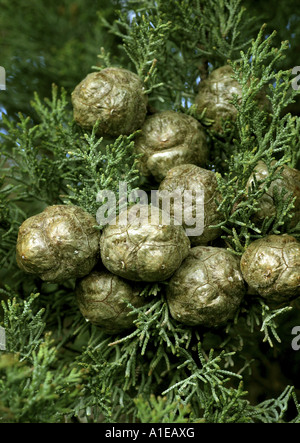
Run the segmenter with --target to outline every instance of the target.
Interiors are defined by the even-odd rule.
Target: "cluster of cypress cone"
[[[139,204],[125,210],[126,224],[121,223],[125,213],[118,215],[115,225],[107,225],[101,232],[94,217],[79,207],[70,205],[55,205],[28,219],[20,226],[17,244],[17,263],[23,271],[39,276],[43,281],[60,283],[70,278],[76,279],[76,291],[79,307],[84,317],[111,335],[132,327],[134,319],[130,306],[140,307],[149,302],[149,298],[140,295],[148,282],[167,282],[166,299],[172,318],[189,326],[218,327],[233,317],[245,295],[261,296],[270,304],[286,304],[300,295],[300,244],[294,237],[287,235],[271,235],[252,242],[240,258],[224,248],[211,245],[223,234],[218,225],[222,220],[217,210],[220,197],[215,172],[205,169],[209,156],[209,144],[205,129],[198,120],[188,115],[170,110],[147,115],[147,99],[141,79],[135,73],[119,68],[107,68],[90,74],[76,87],[72,94],[75,121],[86,130],[91,130],[97,121],[99,136],[115,137],[140,130],[135,140],[135,151],[140,154],[138,166],[142,176],[153,179],[160,191],[179,192],[203,190],[204,194],[204,224],[202,233],[193,237],[187,237],[184,224],[175,223],[174,207],[171,216],[158,207]],[[195,102],[200,113],[205,107],[208,117],[214,120],[214,130],[221,131],[221,119],[228,118],[234,122],[237,110],[230,104],[233,94],[241,94],[238,82],[233,79],[231,67],[225,66],[212,72],[209,78],[201,83]],[[285,165],[282,179],[276,182],[277,187],[286,188],[295,196],[294,225],[299,221],[300,207],[300,172]],[[257,223],[276,210],[272,185],[262,198]],[[264,179],[269,172],[263,163],[259,163],[254,173],[257,180]],[[259,106],[265,106],[265,99],[258,98]],[[249,180],[249,188],[254,179],[253,175]]]

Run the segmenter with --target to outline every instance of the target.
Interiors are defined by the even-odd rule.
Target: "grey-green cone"
[[[147,177],[153,177],[158,183],[164,178],[169,170],[175,166],[190,163],[202,166],[206,164],[208,157],[208,146],[204,129],[198,121],[192,117],[185,114],[172,111],[163,111],[147,117],[141,129],[141,133],[137,137],[135,143],[135,149],[138,154],[142,154],[138,164],[141,174]]]
[[[49,282],[61,282],[71,278],[83,277],[91,271],[99,259],[99,248],[100,232],[95,227],[97,223],[93,216],[76,206],[68,205],[55,205],[48,207],[42,212],[25,220],[19,229],[16,252],[16,258],[18,266],[27,273],[36,274],[42,279]]]
[[[124,278],[135,281],[141,281],[152,282],[165,280],[171,276],[180,265],[182,261],[188,254],[190,247],[190,242],[182,226],[171,224],[168,214],[154,206],[142,205],[137,204],[127,210],[122,211],[121,214],[117,217],[115,225],[107,225],[102,234],[100,244],[102,262],[108,270]],[[128,223],[123,224],[124,216]]]
[[[245,287],[239,265],[239,259],[224,248],[198,246],[191,249],[189,254],[180,267],[174,274],[170,280],[167,289],[167,301],[172,317],[182,323],[192,326],[218,327],[233,317],[245,293]]]
[[[127,281],[118,276],[113,274],[106,270],[94,271],[76,283],[76,294],[79,307],[82,314],[86,320],[99,327],[107,334],[116,334],[132,327],[136,316],[131,313],[131,309],[128,303],[137,308],[142,306],[146,303],[144,298],[140,296],[141,288],[138,284]]]
[[[91,129],[97,121],[99,122],[98,129],[99,136],[118,136],[122,134],[129,135],[141,127],[146,116],[148,99],[147,95],[145,95],[142,80],[134,73],[122,68],[109,67],[102,70],[88,74],[76,87],[72,94],[72,100],[74,116],[75,121],[83,128],[87,129]]]
[[[300,244],[294,237],[285,234],[283,235],[270,235],[264,238],[256,240],[250,244],[242,256],[241,261],[241,271],[252,292],[258,294],[270,303],[287,303],[291,300],[300,296]]]

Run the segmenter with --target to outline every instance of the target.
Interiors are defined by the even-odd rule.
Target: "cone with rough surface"
[[[154,206],[137,204],[128,209],[124,210],[116,219],[116,224],[112,225],[107,225],[102,234],[100,244],[102,262],[109,271],[129,280],[152,282],[165,280],[171,276],[180,265],[184,259],[188,254],[190,247],[190,242],[182,226],[170,223],[170,218],[168,214]]]
[[[189,254],[180,267],[171,278],[167,287],[167,301],[172,317],[176,320],[186,325],[195,326],[216,327],[220,326],[233,317],[241,302],[245,293],[245,287],[239,264],[239,259],[226,249],[214,247],[198,246],[191,249]]]
[[[126,281],[120,277],[105,270],[91,272],[88,276],[83,278],[76,283],[76,294],[79,307],[82,314],[85,318],[93,324],[99,327],[107,334],[115,334],[133,327],[133,320],[137,317],[131,314],[131,309],[128,303],[137,309],[145,304],[145,298],[139,295],[142,289],[139,284]]]
[[[199,235],[192,235],[189,237],[192,245],[205,245],[220,236],[222,232],[221,228],[211,228],[212,225],[216,225],[222,221],[220,214],[217,211],[218,206],[217,202],[222,200],[218,190],[216,177],[214,172],[191,164],[187,164],[174,167],[167,174],[165,178],[160,184],[159,191],[165,191],[171,194],[176,192],[184,199],[184,195],[185,191],[195,191],[195,193],[202,193],[203,197],[203,204],[200,210],[203,211],[203,214],[197,214],[196,202],[193,207],[193,219],[203,216],[203,232]],[[182,207],[179,213],[184,219],[184,208]],[[185,224],[183,219],[183,227],[188,228]],[[173,204],[171,207],[172,214],[173,216]]]
[[[99,248],[100,232],[95,227],[97,223],[93,216],[76,206],[62,205],[48,206],[44,211],[25,220],[19,229],[16,252],[16,258],[18,266],[23,270],[28,273],[37,275],[43,280],[50,282],[62,282],[70,278],[76,278],[85,276],[93,269],[99,258]]]
[[[162,180],[170,169],[178,165],[190,163],[201,166],[205,165],[208,159],[208,147],[205,132],[200,123],[192,117],[185,114],[172,111],[163,111],[147,117],[141,129],[141,133],[137,137],[135,143],[135,149],[137,153],[142,155],[138,162],[138,166],[142,175],[146,177],[153,177],[158,183]]]
[[[291,194],[294,201],[294,208],[292,211],[292,217],[290,223],[290,227],[295,227],[300,219],[300,171],[291,167],[284,165],[280,173],[280,178],[273,180],[266,191],[259,200],[259,209],[254,215],[253,219],[257,224],[261,225],[266,217],[273,217],[277,212],[275,197],[276,190],[279,196],[282,194],[283,190],[286,192],[282,199],[286,200]],[[254,176],[257,183],[261,183],[260,188],[265,183],[269,175],[269,171],[267,166],[264,162],[259,161],[249,179],[247,185],[247,191],[254,183]],[[279,173],[279,167],[275,174]]]
[[[97,133],[101,136],[110,136],[115,137],[121,135],[128,135],[139,129],[142,125],[146,116],[148,99],[147,95],[145,95],[142,80],[134,73],[122,68],[109,67],[102,70],[88,74],[76,87],[72,94],[72,99],[74,118],[78,125],[85,129],[92,129],[96,122],[99,122]]]
[[[233,78],[234,72],[230,65],[225,65],[212,71],[208,77],[208,78],[200,82],[198,92],[195,98],[196,107],[198,112],[201,113],[205,110],[205,117],[214,121],[213,122],[210,129],[222,135],[224,122],[235,122],[237,115],[237,109],[232,102],[234,96],[238,96],[239,101],[242,97],[242,88],[238,81]],[[270,110],[270,104],[264,91],[260,91],[257,95],[256,98],[258,105],[261,109]]]
[[[244,278],[248,285],[251,292],[259,295],[272,304],[288,303],[293,299],[300,296],[300,244],[294,237],[285,234],[283,235],[270,235],[264,238],[256,240],[250,244],[242,256],[241,261],[241,270]]]

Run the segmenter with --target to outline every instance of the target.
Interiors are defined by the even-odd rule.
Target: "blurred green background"
[[[13,0],[0,0],[0,65],[6,69],[7,81],[7,91],[0,94],[0,102],[10,116],[19,111],[26,113],[32,112],[29,106],[34,90],[42,97],[50,96],[52,83],[65,87],[68,91],[72,91],[77,83],[85,76],[98,61],[97,57],[102,47],[116,57],[120,56],[124,57],[124,52],[120,51],[118,38],[110,33],[102,25],[102,18],[111,23],[118,17],[118,11],[125,5],[130,7],[130,2],[117,0],[110,1],[102,0],[65,0],[61,1],[47,0],[32,0],[28,2]],[[258,23],[267,23],[269,32],[277,30],[277,43],[283,40],[289,40],[290,48],[283,63],[283,68],[290,68],[300,64],[300,26],[299,1],[280,2],[272,0],[268,2],[261,1],[245,0],[243,3],[251,15],[257,16]],[[299,100],[293,107],[292,112],[299,114],[300,110]]]

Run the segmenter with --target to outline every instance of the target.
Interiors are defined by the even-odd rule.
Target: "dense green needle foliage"
[[[288,233],[300,239],[300,221],[294,227],[289,226],[295,201],[286,189],[275,191],[276,213],[258,225],[253,217],[259,209],[259,201],[285,165],[299,169],[300,156],[299,143],[300,124],[299,92],[292,88],[291,53],[296,54],[299,47],[300,19],[289,5],[281,15],[280,1],[267,8],[238,0],[192,0],[62,1],[36,1],[20,5],[12,0],[2,2],[0,21],[1,63],[7,70],[7,91],[0,91],[2,114],[0,140],[0,325],[6,330],[6,351],[0,351],[0,423],[42,422],[221,423],[300,423],[300,387],[298,377],[300,354],[291,349],[291,330],[299,321],[299,299],[286,306],[272,308],[256,296],[245,297],[234,318],[225,325],[214,330],[186,326],[171,318],[165,296],[166,282],[144,285],[141,293],[148,302],[140,308],[129,307],[136,316],[132,330],[110,337],[82,317],[77,304],[73,280],[58,284],[43,283],[39,278],[24,273],[16,266],[15,251],[19,225],[27,218],[54,204],[75,204],[95,216],[100,205],[97,197],[100,190],[107,189],[119,194],[119,182],[126,182],[128,193],[138,187],[149,191],[154,184],[139,175],[134,145],[138,132],[113,138],[97,137],[97,123],[91,131],[85,131],[73,122],[71,91],[89,72],[111,66],[128,68],[140,76],[149,99],[149,114],[168,109],[187,113],[200,121],[205,128],[210,149],[208,168],[216,172],[221,199],[217,201],[222,220],[222,235],[212,245],[226,247],[239,257],[252,241],[270,234]],[[232,103],[238,111],[236,121],[224,122],[222,135],[213,131],[205,112],[198,113],[194,102],[200,81],[206,79],[212,70],[226,64],[232,65],[234,78],[242,89],[242,99],[233,98]],[[267,165],[269,177],[261,183],[256,181],[247,190],[247,183],[259,160]],[[266,94],[269,106],[268,111],[259,108],[255,99],[261,93]],[[272,6],[279,14],[270,17]]]

